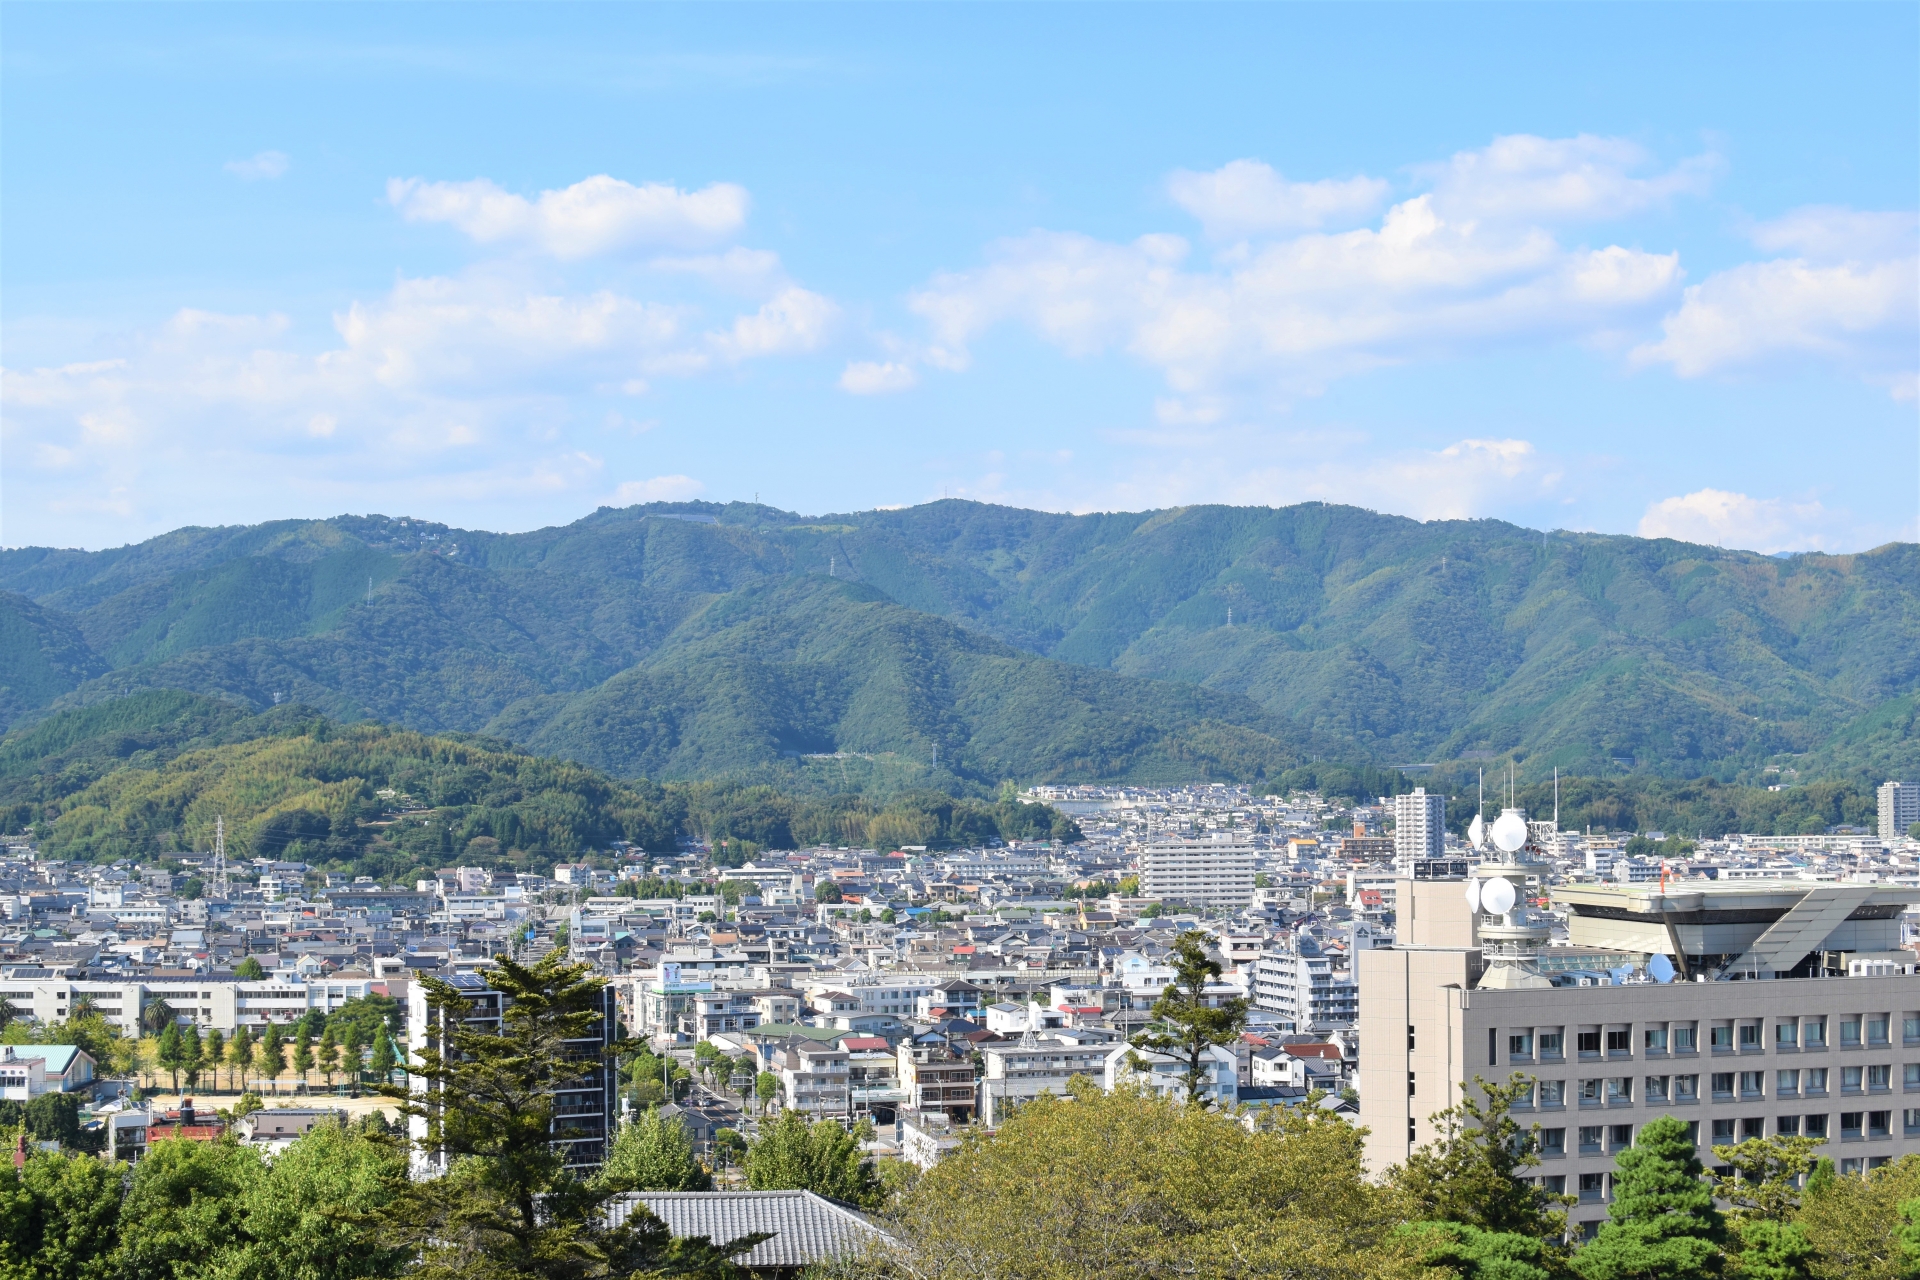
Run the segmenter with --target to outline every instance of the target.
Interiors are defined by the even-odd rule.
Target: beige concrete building
[[[1221,832],[1210,839],[1170,841],[1137,847],[1141,895],[1148,899],[1192,906],[1238,910],[1253,901],[1258,850]]]
[[[1525,906],[1503,917],[1472,910],[1459,881],[1401,882],[1401,945],[1359,953],[1361,1122],[1369,1127],[1367,1163],[1376,1174],[1434,1136],[1431,1115],[1460,1101],[1463,1084],[1524,1074],[1534,1081],[1519,1119],[1540,1126],[1543,1162],[1532,1174],[1579,1200],[1569,1217],[1577,1230],[1590,1233],[1606,1215],[1616,1154],[1653,1118],[1671,1114],[1690,1123],[1709,1165],[1712,1145],[1781,1132],[1819,1135],[1842,1172],[1860,1172],[1920,1149],[1920,985],[1911,951],[1899,951],[1899,913],[1920,891],[1893,886],[1760,882],[1568,887],[1553,894],[1572,914],[1568,946],[1498,955],[1494,935],[1513,935],[1524,924]],[[1656,955],[1672,964],[1673,979],[1615,981],[1604,969],[1634,965],[1664,973]],[[1488,979],[1500,965],[1525,978],[1497,988]],[[1595,968],[1571,973],[1585,956]]]

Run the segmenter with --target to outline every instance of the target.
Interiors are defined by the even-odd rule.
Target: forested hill
[[[904,510],[809,518],[752,505],[672,504],[602,511],[564,527],[506,536],[380,516],[179,531],[130,547],[94,553],[21,548],[0,553],[0,712],[16,723],[139,688],[176,687],[272,706],[277,698],[431,731],[483,731],[632,777],[760,776],[789,782],[989,789],[999,780],[1264,778],[1318,755],[1389,764],[1518,756],[1525,770],[1769,778],[1766,767],[1884,777],[1920,769],[1913,719],[1920,685],[1920,549],[1900,543],[1859,555],[1773,558],[1659,540],[1530,531],[1493,521],[1421,522],[1326,504],[1067,516],[949,501]]]
[[[817,843],[943,848],[1012,839],[1080,838],[1072,821],[1051,808],[1003,794],[991,802],[910,790],[878,802],[858,796],[792,797],[768,787],[720,783],[666,784],[619,780],[573,763],[527,755],[487,739],[425,735],[371,723],[341,725],[297,704],[257,714],[229,701],[156,689],[62,713],[0,739],[0,832],[32,832],[46,855],[88,861],[209,849],[217,815],[226,819],[229,850],[237,856],[284,857],[403,883],[454,860],[545,871],[553,861],[622,841],[669,853],[687,838],[713,843],[717,861],[738,864],[762,847],[789,848]]]

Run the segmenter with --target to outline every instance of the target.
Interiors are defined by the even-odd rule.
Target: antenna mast
[[[214,900],[225,901],[229,895],[229,881],[224,849],[224,815],[217,815],[216,826],[211,891],[209,896]]]

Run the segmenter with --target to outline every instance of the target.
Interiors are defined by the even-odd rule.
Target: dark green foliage
[[[377,1033],[383,1029],[392,1034],[401,1034],[405,1027],[405,1011],[396,998],[377,994],[349,999],[327,1017],[326,1024],[334,1029],[336,1039],[344,1043],[348,1027],[356,1027],[363,1044],[372,1044]]]
[[[9,1163],[0,1167],[0,1273],[37,1280],[107,1280],[114,1275],[113,1254],[119,1242],[119,1222],[122,1192],[122,1170],[90,1156],[36,1153],[17,1171]]]
[[[1666,1115],[1643,1126],[1634,1146],[1616,1157],[1617,1172],[1608,1221],[1601,1226],[1598,1236],[1575,1254],[1574,1269],[1586,1280],[1684,1280],[1722,1274],[1727,1232],[1684,1121]]]
[[[684,1124],[678,1116],[663,1117],[657,1108],[649,1108],[619,1130],[598,1179],[603,1185],[619,1191],[703,1191],[712,1189],[712,1178],[696,1159]]]
[[[1450,1269],[1456,1280],[1557,1280],[1567,1274],[1563,1253],[1537,1234],[1488,1231],[1460,1222],[1420,1222],[1403,1225],[1398,1232],[1420,1239],[1424,1247],[1419,1259],[1423,1266]]]
[[[1210,1048],[1235,1042],[1246,1022],[1247,1002],[1238,996],[1210,1006],[1205,996],[1206,987],[1220,978],[1224,969],[1220,960],[1208,952],[1197,929],[1178,934],[1171,955],[1175,975],[1150,1010],[1153,1021],[1129,1042],[1135,1048],[1185,1061],[1184,1083],[1187,1103],[1197,1105],[1204,1101],[1203,1089],[1208,1080],[1207,1055]]]
[[[1402,1214],[1411,1221],[1457,1223],[1495,1234],[1558,1240],[1564,1231],[1564,1217],[1557,1211],[1562,1200],[1520,1177],[1521,1171],[1540,1164],[1535,1135],[1512,1118],[1513,1104],[1530,1094],[1533,1078],[1516,1073],[1508,1082],[1490,1084],[1476,1075],[1461,1104],[1435,1114],[1436,1138],[1412,1152],[1405,1164],[1389,1169],[1386,1180],[1400,1201]]]
[[[878,1207],[883,1193],[871,1161],[861,1153],[861,1144],[871,1139],[871,1124],[865,1121],[851,1130],[828,1118],[810,1123],[798,1111],[783,1111],[772,1122],[763,1124],[760,1137],[748,1149],[744,1161],[749,1186],[754,1190],[802,1189],[864,1207]]]

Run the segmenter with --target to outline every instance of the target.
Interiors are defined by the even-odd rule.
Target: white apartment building
[[[1356,955],[1361,995],[1359,1085],[1368,1166],[1377,1173],[1434,1136],[1430,1117],[1460,1100],[1461,1081],[1532,1077],[1518,1119],[1541,1126],[1543,1164],[1532,1172],[1551,1190],[1578,1197],[1569,1220],[1584,1235],[1598,1229],[1613,1191],[1614,1158],[1653,1119],[1670,1114],[1688,1122],[1709,1166],[1712,1146],[1772,1134],[1815,1135],[1843,1173],[1863,1172],[1920,1149],[1920,986],[1912,952],[1899,952],[1899,914],[1920,890],[1870,884],[1684,881],[1667,885],[1576,885],[1554,891],[1556,904],[1570,911],[1568,951],[1647,956],[1666,958],[1675,979],[1554,987],[1538,973],[1515,983],[1514,924],[1469,910],[1462,880],[1403,883],[1402,945]]]
[[[1236,910],[1246,906],[1254,897],[1256,868],[1259,852],[1250,844],[1236,842],[1229,833],[1221,833],[1208,840],[1187,840],[1143,845],[1134,850],[1139,862],[1142,897],[1192,906]]]
[[[125,982],[72,981],[48,976],[44,969],[28,974],[16,968],[0,978],[0,997],[16,1015],[28,1015],[43,1023],[66,1019],[81,1003],[90,1004],[127,1036],[140,1036],[142,1012],[154,1001],[163,1001],[175,1012],[176,1020],[229,1033],[241,1026],[264,1027],[268,1021],[284,1023],[296,1020],[314,1006],[330,1012],[355,994],[365,996],[374,984],[370,979],[308,985],[283,979],[249,981],[204,976]]]
[[[1920,785],[1890,780],[1878,788],[1878,835],[1881,840],[1891,842],[1903,839],[1911,826],[1920,822]]]
[[[1104,1041],[1067,1033],[1044,1032],[1025,1036],[1017,1042],[980,1046],[985,1069],[980,1084],[980,1118],[990,1127],[1001,1124],[1016,1106],[1048,1093],[1064,1097],[1069,1083],[1075,1075],[1103,1080],[1112,1046]]]
[[[850,1113],[850,1068],[848,1051],[833,1043],[793,1045],[781,1051],[779,1070],[782,1103],[785,1108],[816,1116],[841,1116]]]
[[[1188,1062],[1170,1056],[1138,1049],[1122,1044],[1106,1049],[1103,1065],[1102,1086],[1110,1092],[1124,1083],[1143,1084],[1154,1091],[1186,1100]],[[1238,1057],[1231,1047],[1215,1045],[1208,1048],[1202,1065],[1203,1081],[1199,1092],[1202,1099],[1229,1111],[1238,1103]]]
[[[1428,794],[1423,787],[1416,787],[1412,792],[1393,797],[1396,828],[1394,835],[1396,861],[1443,858],[1445,854],[1445,796]]]
[[[1353,1025],[1358,1017],[1359,993],[1351,968],[1335,968],[1334,958],[1324,953],[1315,938],[1301,937],[1291,950],[1274,949],[1262,953],[1250,969],[1250,995],[1253,1007],[1282,1015],[1299,1032],[1324,1032]]]

